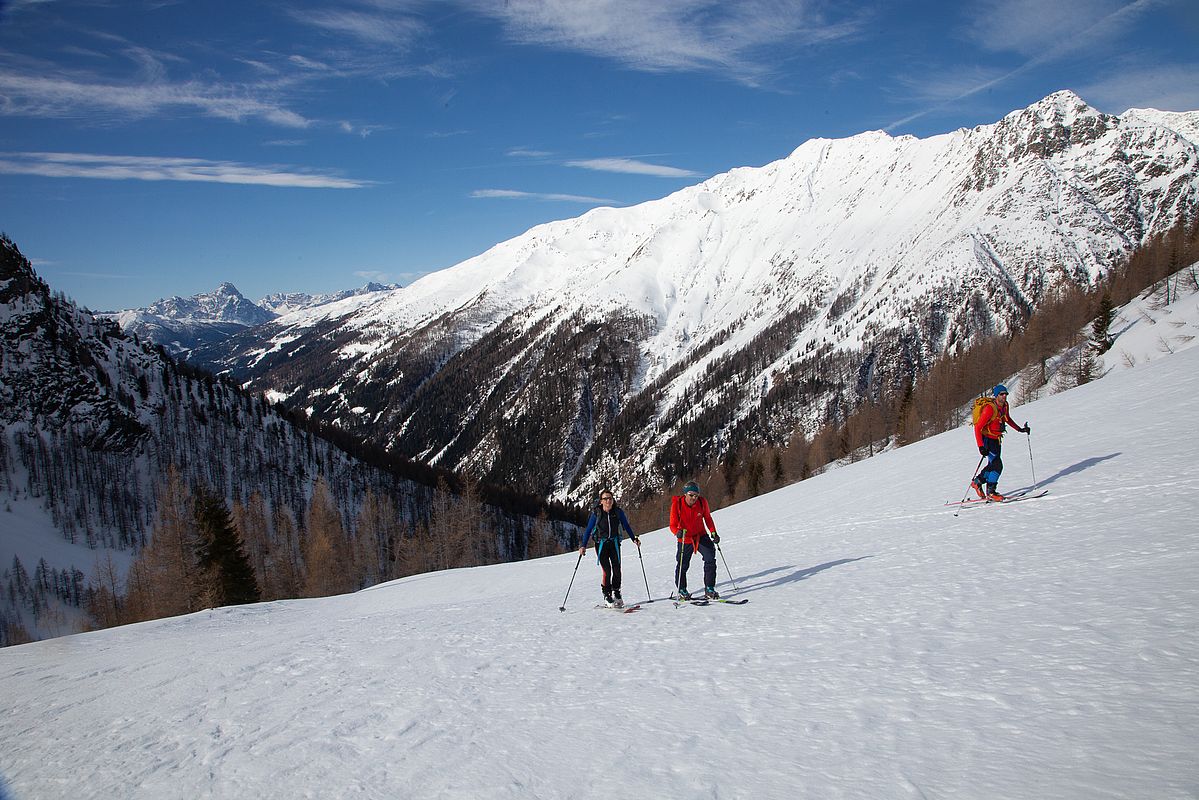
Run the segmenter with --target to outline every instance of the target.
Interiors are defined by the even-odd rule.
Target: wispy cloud
[[[771,74],[778,56],[772,50],[783,45],[791,56],[798,49],[855,35],[861,24],[853,19],[833,21],[819,14],[817,4],[807,0],[654,0],[590,0],[581,3],[562,0],[461,0],[481,14],[500,20],[509,39],[518,43],[570,50],[607,58],[634,69],[648,71],[715,71],[741,83],[756,84]]]
[[[603,198],[566,194],[528,192],[511,190],[491,189],[474,190],[470,196],[473,198],[490,199],[534,200],[539,201],[566,202],[589,204],[617,205],[614,201]]]
[[[596,171],[642,175],[669,178],[686,178],[701,177],[700,173],[689,170],[668,166],[653,164],[629,158],[597,158],[595,159],[573,160],[565,162],[566,166],[576,167]]]
[[[1130,3],[1122,0],[1055,0],[1049,4],[1042,0],[983,0],[974,5],[969,23],[965,31],[967,38],[976,45],[992,52],[1014,52],[1030,57],[1037,57],[1049,52],[1088,46],[1096,37],[1118,32],[1116,26],[1121,15],[1151,6],[1160,4],[1160,0],[1144,0]]]
[[[981,5],[980,21],[971,28],[970,35],[980,44],[986,43],[988,49],[1012,51],[1032,56],[1016,68],[979,79],[960,91],[946,92],[944,88],[960,80],[960,75],[945,81],[939,79],[929,82],[947,96],[933,105],[891,123],[885,129],[892,130],[1038,68],[1061,60],[1077,52],[1094,48],[1120,34],[1136,17],[1162,5],[1165,0],[1140,0],[1119,4],[1111,0],[1063,0],[1045,17],[1037,18],[1035,12],[1048,7],[1031,0],[988,0]]]
[[[548,158],[554,156],[553,152],[528,148],[519,147],[509,149],[506,153],[509,157],[537,159]]]
[[[58,117],[89,117],[98,113],[115,117],[147,117],[169,110],[183,109],[214,117],[237,121],[256,118],[281,127],[305,128],[313,123],[302,115],[247,89],[189,81],[184,83],[150,82],[122,84],[72,76],[45,76],[0,69],[0,93],[4,98],[0,113],[7,116]]]
[[[316,171],[275,166],[261,166],[201,159],[98,155],[93,154],[34,152],[0,153],[0,174],[20,174],[56,178],[77,178],[123,180],[198,182],[300,188],[324,188],[349,189],[367,187],[371,182],[354,180]]]
[[[372,45],[406,49],[426,33],[426,25],[416,17],[386,9],[373,10],[326,10],[318,11],[296,10],[291,12],[294,18],[304,23],[331,33],[345,35],[364,43]]]

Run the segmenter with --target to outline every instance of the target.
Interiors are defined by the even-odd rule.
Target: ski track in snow
[[[559,610],[577,555],[417,576],[341,597],[229,608],[4,649],[0,654],[0,771],[14,797],[501,798],[1195,798],[1199,793],[1194,743],[1199,740],[1199,534],[1199,477],[1192,468],[1199,438],[1180,411],[1199,394],[1199,348],[1012,410],[1017,421],[1031,420],[1038,484],[1051,492],[1036,502],[972,509],[956,516],[943,502],[960,497],[977,455],[966,427],[715,512],[725,558],[748,605],[678,606],[662,599],[628,615],[597,612],[599,570],[590,556],[581,563],[563,614]],[[627,541],[623,547],[626,601],[644,599],[643,563],[654,597],[670,593],[674,540],[661,530],[643,534],[644,563]],[[1026,438],[1008,434],[1002,489],[1032,486]],[[721,591],[737,595],[718,556]],[[700,585],[701,561],[692,561],[690,586]]]

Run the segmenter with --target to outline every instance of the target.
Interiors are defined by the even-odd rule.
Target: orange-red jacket
[[[706,499],[701,496],[694,505],[688,505],[684,497],[675,495],[672,499],[670,517],[670,530],[685,543],[697,547],[700,536],[706,532],[715,533],[716,527],[712,519]],[[683,536],[682,531],[687,532]]]
[[[1018,430],[1023,430],[1010,416],[1008,404],[1004,401],[996,400],[994,404],[986,404],[980,413],[978,421],[975,426],[976,444],[981,447],[984,437],[992,439],[1002,439],[1005,423]]]

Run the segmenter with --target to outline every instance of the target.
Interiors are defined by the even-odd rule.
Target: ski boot
[[[975,492],[979,499],[986,499],[987,494],[981,482],[976,478],[971,482],[971,487]]]
[[[718,592],[712,587],[705,587],[704,598],[710,600],[719,600],[720,596]]]
[[[996,484],[988,484],[987,489],[987,500],[991,502],[1002,502],[1006,499],[1002,494],[998,493]]]
[[[691,594],[685,589],[679,589],[677,599],[680,601],[690,601],[692,598]]]
[[[605,588],[603,592],[604,596],[604,602],[607,607],[615,607],[615,601],[612,592]]]
[[[617,608],[624,608],[625,606],[620,590],[613,590],[613,605]]]

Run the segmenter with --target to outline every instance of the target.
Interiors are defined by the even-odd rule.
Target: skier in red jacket
[[[719,543],[719,537],[706,500],[700,494],[698,484],[689,481],[683,488],[683,495],[672,497],[670,516],[670,530],[675,534],[677,543],[675,584],[678,598],[682,600],[690,600],[691,596],[686,587],[687,581],[686,574],[693,553],[698,550],[704,562],[705,597],[709,599],[720,599],[715,587],[716,579],[716,553],[714,543]]]
[[[1000,384],[994,387],[993,394],[994,402],[984,406],[974,427],[976,440],[980,453],[988,459],[982,470],[972,481],[971,486],[979,497],[998,502],[1004,500],[1004,496],[997,492],[997,483],[1003,469],[1001,457],[1001,441],[1006,424],[1025,434],[1031,432],[1028,425],[1020,426],[1011,418],[1007,401],[1008,391],[1004,385]]]

